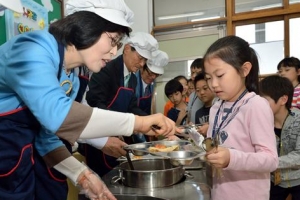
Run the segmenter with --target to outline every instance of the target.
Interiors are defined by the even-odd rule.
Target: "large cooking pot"
[[[133,167],[134,165],[134,170],[131,170],[128,161],[122,163],[118,166],[119,170],[119,176],[112,177],[112,183],[117,183],[115,182],[121,181],[125,186],[139,188],[156,188],[169,186],[178,183],[183,177],[185,172],[182,166],[173,166],[168,159],[143,159],[137,160],[132,161]]]

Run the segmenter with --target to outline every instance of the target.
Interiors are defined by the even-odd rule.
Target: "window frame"
[[[272,8],[253,11],[243,12],[239,13],[235,13],[235,0],[225,0],[226,17],[222,17],[217,19],[204,20],[195,22],[188,22],[171,24],[155,26],[153,27],[152,32],[153,34],[158,33],[171,31],[184,29],[192,27],[203,26],[208,26],[220,24],[226,24],[226,35],[235,35],[236,26],[262,23],[275,21],[282,20],[284,23],[284,55],[289,57],[290,53],[290,44],[289,31],[290,33],[289,20],[292,18],[296,18],[300,17],[300,12],[299,14],[300,7],[300,3],[289,4],[289,0],[282,0],[282,7]]]

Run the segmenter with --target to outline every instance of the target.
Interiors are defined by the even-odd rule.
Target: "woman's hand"
[[[105,184],[104,184],[98,176],[98,175],[94,173],[88,169],[86,169],[79,175],[78,180],[78,184],[80,188],[89,199],[96,200],[117,200],[113,195],[107,188]]]
[[[174,135],[175,133],[180,131],[175,125],[175,123],[170,119],[166,117],[163,114],[160,113],[146,116],[135,116],[135,122],[134,131],[136,132],[140,132],[149,135],[156,135],[154,136],[162,135],[166,137],[168,137]]]

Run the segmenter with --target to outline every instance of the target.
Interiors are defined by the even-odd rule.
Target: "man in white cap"
[[[135,74],[137,78],[137,85],[135,91],[136,96],[138,101],[138,107],[145,112],[150,115],[151,113],[152,100],[154,89],[154,83],[155,79],[164,73],[164,68],[168,63],[169,59],[167,53],[164,52],[160,50],[156,51],[152,53],[152,58],[148,60],[146,64],[137,72]],[[147,141],[146,137],[142,134],[136,134],[134,137],[134,141],[135,143]]]
[[[22,4],[20,0],[0,0],[0,11],[5,10],[7,8],[11,10],[19,13],[23,13],[23,8]]]
[[[158,44],[156,39],[150,34],[141,32],[136,32],[129,37],[127,42],[124,47],[123,54],[108,63],[107,66],[98,73],[94,73],[91,77],[89,84],[89,90],[86,95],[87,103],[92,107],[96,107],[116,111],[136,114],[136,115],[144,116],[148,114],[141,110],[137,105],[137,99],[135,95],[135,90],[137,83],[136,75],[132,74],[136,72],[146,64],[147,60],[152,58],[152,53],[158,50]],[[88,166],[101,176],[105,174],[118,164],[116,158],[126,154],[123,147],[126,144],[118,138],[114,137],[97,139],[95,143],[91,142],[90,145],[86,145],[85,150],[85,154]],[[125,137],[125,142],[129,143],[133,142],[132,138]]]
[[[135,74],[137,78],[137,85],[135,93],[138,100],[138,104],[139,108],[140,108],[148,114],[151,114],[151,99],[153,94],[154,86],[154,82],[156,78],[164,73],[164,68],[168,63],[169,59],[167,53],[164,52],[160,50],[158,50],[152,54],[152,59],[148,60],[146,65],[136,73]]]

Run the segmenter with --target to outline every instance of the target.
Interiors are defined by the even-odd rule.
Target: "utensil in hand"
[[[205,151],[209,151],[213,149],[214,148],[216,148],[216,152],[218,147],[219,141],[219,140],[217,136],[213,138],[205,138],[202,142],[202,147]]]
[[[126,153],[126,157],[129,164],[131,170],[134,170],[134,166],[133,166],[130,156],[129,151],[130,150],[126,149],[123,147],[125,149]],[[119,136],[119,139],[123,141],[124,143],[125,141],[123,136]]]
[[[132,161],[130,157],[129,151],[126,151],[126,156],[129,166],[131,170],[134,170],[134,167]]]
[[[198,132],[196,126],[192,126],[192,127],[186,129],[188,134],[190,138],[196,146],[201,148],[204,140],[205,140],[204,136],[199,133]]]
[[[219,134],[216,134],[216,136],[212,138],[207,138],[202,142],[202,146],[204,150],[208,152],[209,151],[210,151],[215,148],[215,152],[218,152],[218,146],[220,141],[219,140]],[[219,178],[223,176],[222,169],[218,168],[212,167],[212,178],[216,173],[217,177],[218,178]]]

